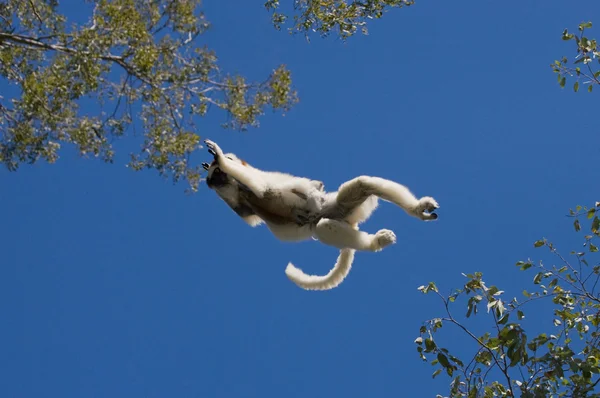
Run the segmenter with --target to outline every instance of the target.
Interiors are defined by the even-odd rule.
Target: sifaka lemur
[[[300,241],[312,238],[341,250],[335,265],[326,276],[307,275],[290,262],[285,271],[288,278],[301,287],[308,290],[327,290],[338,286],[349,273],[356,250],[376,252],[397,241],[392,230],[382,229],[373,235],[359,230],[358,225],[369,218],[378,205],[378,198],[394,203],[410,215],[425,221],[435,220],[438,216],[433,211],[440,207],[432,197],[416,198],[404,185],[378,177],[360,176],[342,184],[336,192],[325,192],[323,182],[279,172],[264,171],[253,167],[233,154],[225,154],[215,142],[206,139],[206,144],[214,159],[211,164],[202,164],[207,173],[206,183],[249,225],[256,226],[264,222],[271,232],[282,241]]]

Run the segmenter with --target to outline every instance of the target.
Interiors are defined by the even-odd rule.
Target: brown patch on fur
[[[293,189],[290,191],[299,197],[305,200],[307,199],[307,195],[304,194],[295,189]]]
[[[242,165],[247,166],[248,166],[248,163],[245,161],[241,159],[240,160],[242,164]]]

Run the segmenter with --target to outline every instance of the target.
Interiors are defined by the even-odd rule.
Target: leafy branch
[[[584,36],[585,30],[592,27],[592,22],[585,22],[580,24],[578,28],[579,32],[578,34],[569,33],[567,29],[563,30],[562,39],[566,41],[574,40],[577,46],[577,51],[576,55],[572,61],[564,57],[560,60],[556,60],[551,66],[554,72],[557,73],[558,82],[561,87],[565,86],[567,78],[575,77],[575,82],[573,86],[574,91],[577,92],[580,87],[580,82],[585,85],[588,85],[587,90],[592,93],[594,85],[600,84],[600,70],[595,70],[592,66],[595,60],[600,61],[600,53],[598,50],[597,41]]]
[[[187,180],[192,190],[196,190],[199,184],[201,167],[191,156],[199,150],[198,118],[205,116],[212,107],[224,111],[227,117],[222,126],[242,130],[259,125],[258,119],[268,109],[288,111],[299,99],[292,87],[291,74],[283,65],[276,67],[268,78],[261,82],[249,82],[241,76],[233,76],[221,73],[214,52],[196,42],[210,26],[199,9],[200,0],[163,0],[151,2],[136,0],[94,0],[92,15],[88,23],[65,28],[66,18],[57,11],[57,3],[52,0],[10,0],[0,5],[0,77],[19,89],[10,98],[0,98],[0,161],[12,172],[22,163],[34,163],[41,159],[51,162],[58,160],[58,150],[65,144],[73,144],[81,155],[92,155],[112,163],[114,155],[113,141],[135,127],[134,119],[141,122],[144,138],[140,152],[131,154],[129,166],[135,170],[150,168],[177,181],[182,178]],[[80,109],[81,102],[90,99],[98,104],[99,111]]]
[[[286,24],[289,19],[289,15],[293,15],[293,25],[287,29],[292,33],[303,33],[308,37],[309,32],[315,32],[323,37],[328,35],[335,30],[343,40],[355,34],[359,30],[364,34],[368,34],[367,20],[381,18],[388,9],[406,7],[414,4],[414,0],[375,0],[357,1],[335,0],[293,0],[293,10],[280,12],[281,8],[279,0],[267,0],[264,7],[272,13],[272,22],[276,29],[280,30],[282,26]]]
[[[444,370],[451,379],[449,397],[490,397],[495,396],[514,397],[518,390],[522,397],[566,396],[571,397],[600,397],[595,388],[600,382],[600,298],[596,290],[600,274],[600,263],[592,261],[588,256],[597,256],[598,249],[596,243],[600,236],[599,201],[592,208],[578,206],[568,214],[575,219],[573,225],[577,233],[582,232],[582,224],[587,223],[590,233],[584,235],[583,251],[570,252],[576,261],[575,265],[561,254],[553,244],[545,239],[535,241],[534,247],[547,249],[558,265],[546,266],[544,262],[520,261],[516,263],[521,271],[537,270],[532,280],[537,289],[532,292],[522,291],[523,299],[502,300],[506,293],[495,286],[487,286],[480,272],[464,275],[468,280],[463,287],[444,297],[433,282],[418,288],[424,294],[433,292],[441,299],[445,310],[445,316],[428,320],[420,329],[420,336],[415,340],[419,357],[437,367],[434,378]],[[445,323],[456,326],[475,343],[474,354],[466,364],[454,353],[440,344],[439,333]],[[536,326],[525,324],[525,310],[541,301],[548,301],[553,308],[552,333],[539,333],[532,338],[525,330]],[[475,315],[483,304],[491,318],[488,331],[479,336],[467,325],[466,320]],[[459,299],[466,300],[465,320],[458,319],[450,310]]]

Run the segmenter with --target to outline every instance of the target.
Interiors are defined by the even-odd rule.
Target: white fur
[[[207,184],[235,211],[252,227],[264,222],[272,233],[282,241],[302,241],[312,237],[323,243],[341,249],[340,254],[335,265],[327,275],[321,276],[307,275],[289,262],[285,274],[300,287],[310,290],[326,290],[338,286],[349,273],[356,250],[377,252],[397,241],[393,231],[382,229],[373,235],[359,230],[357,225],[368,219],[378,205],[378,198],[394,203],[411,215],[424,221],[435,220],[438,216],[432,211],[440,207],[432,197],[417,198],[403,185],[378,177],[360,176],[342,184],[337,192],[326,193],[322,182],[278,172],[268,172],[257,169],[242,161],[233,154],[224,154],[215,142],[205,141],[215,159],[211,165],[204,164],[204,168],[208,171]]]
[[[305,274],[302,270],[296,267],[290,262],[286,267],[285,272],[289,279],[300,287],[309,290],[328,290],[337,287],[346,277],[349,273],[353,262],[355,250],[353,249],[342,249],[334,266],[329,272],[329,273],[323,276],[309,275]]]

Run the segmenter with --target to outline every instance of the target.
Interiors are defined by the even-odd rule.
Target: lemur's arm
[[[234,178],[253,192],[257,197],[262,198],[267,188],[267,183],[259,172],[251,168],[235,162],[225,156],[224,155],[220,147],[214,142],[209,140],[204,140],[209,149],[209,153],[213,155],[220,169],[225,173]]]

